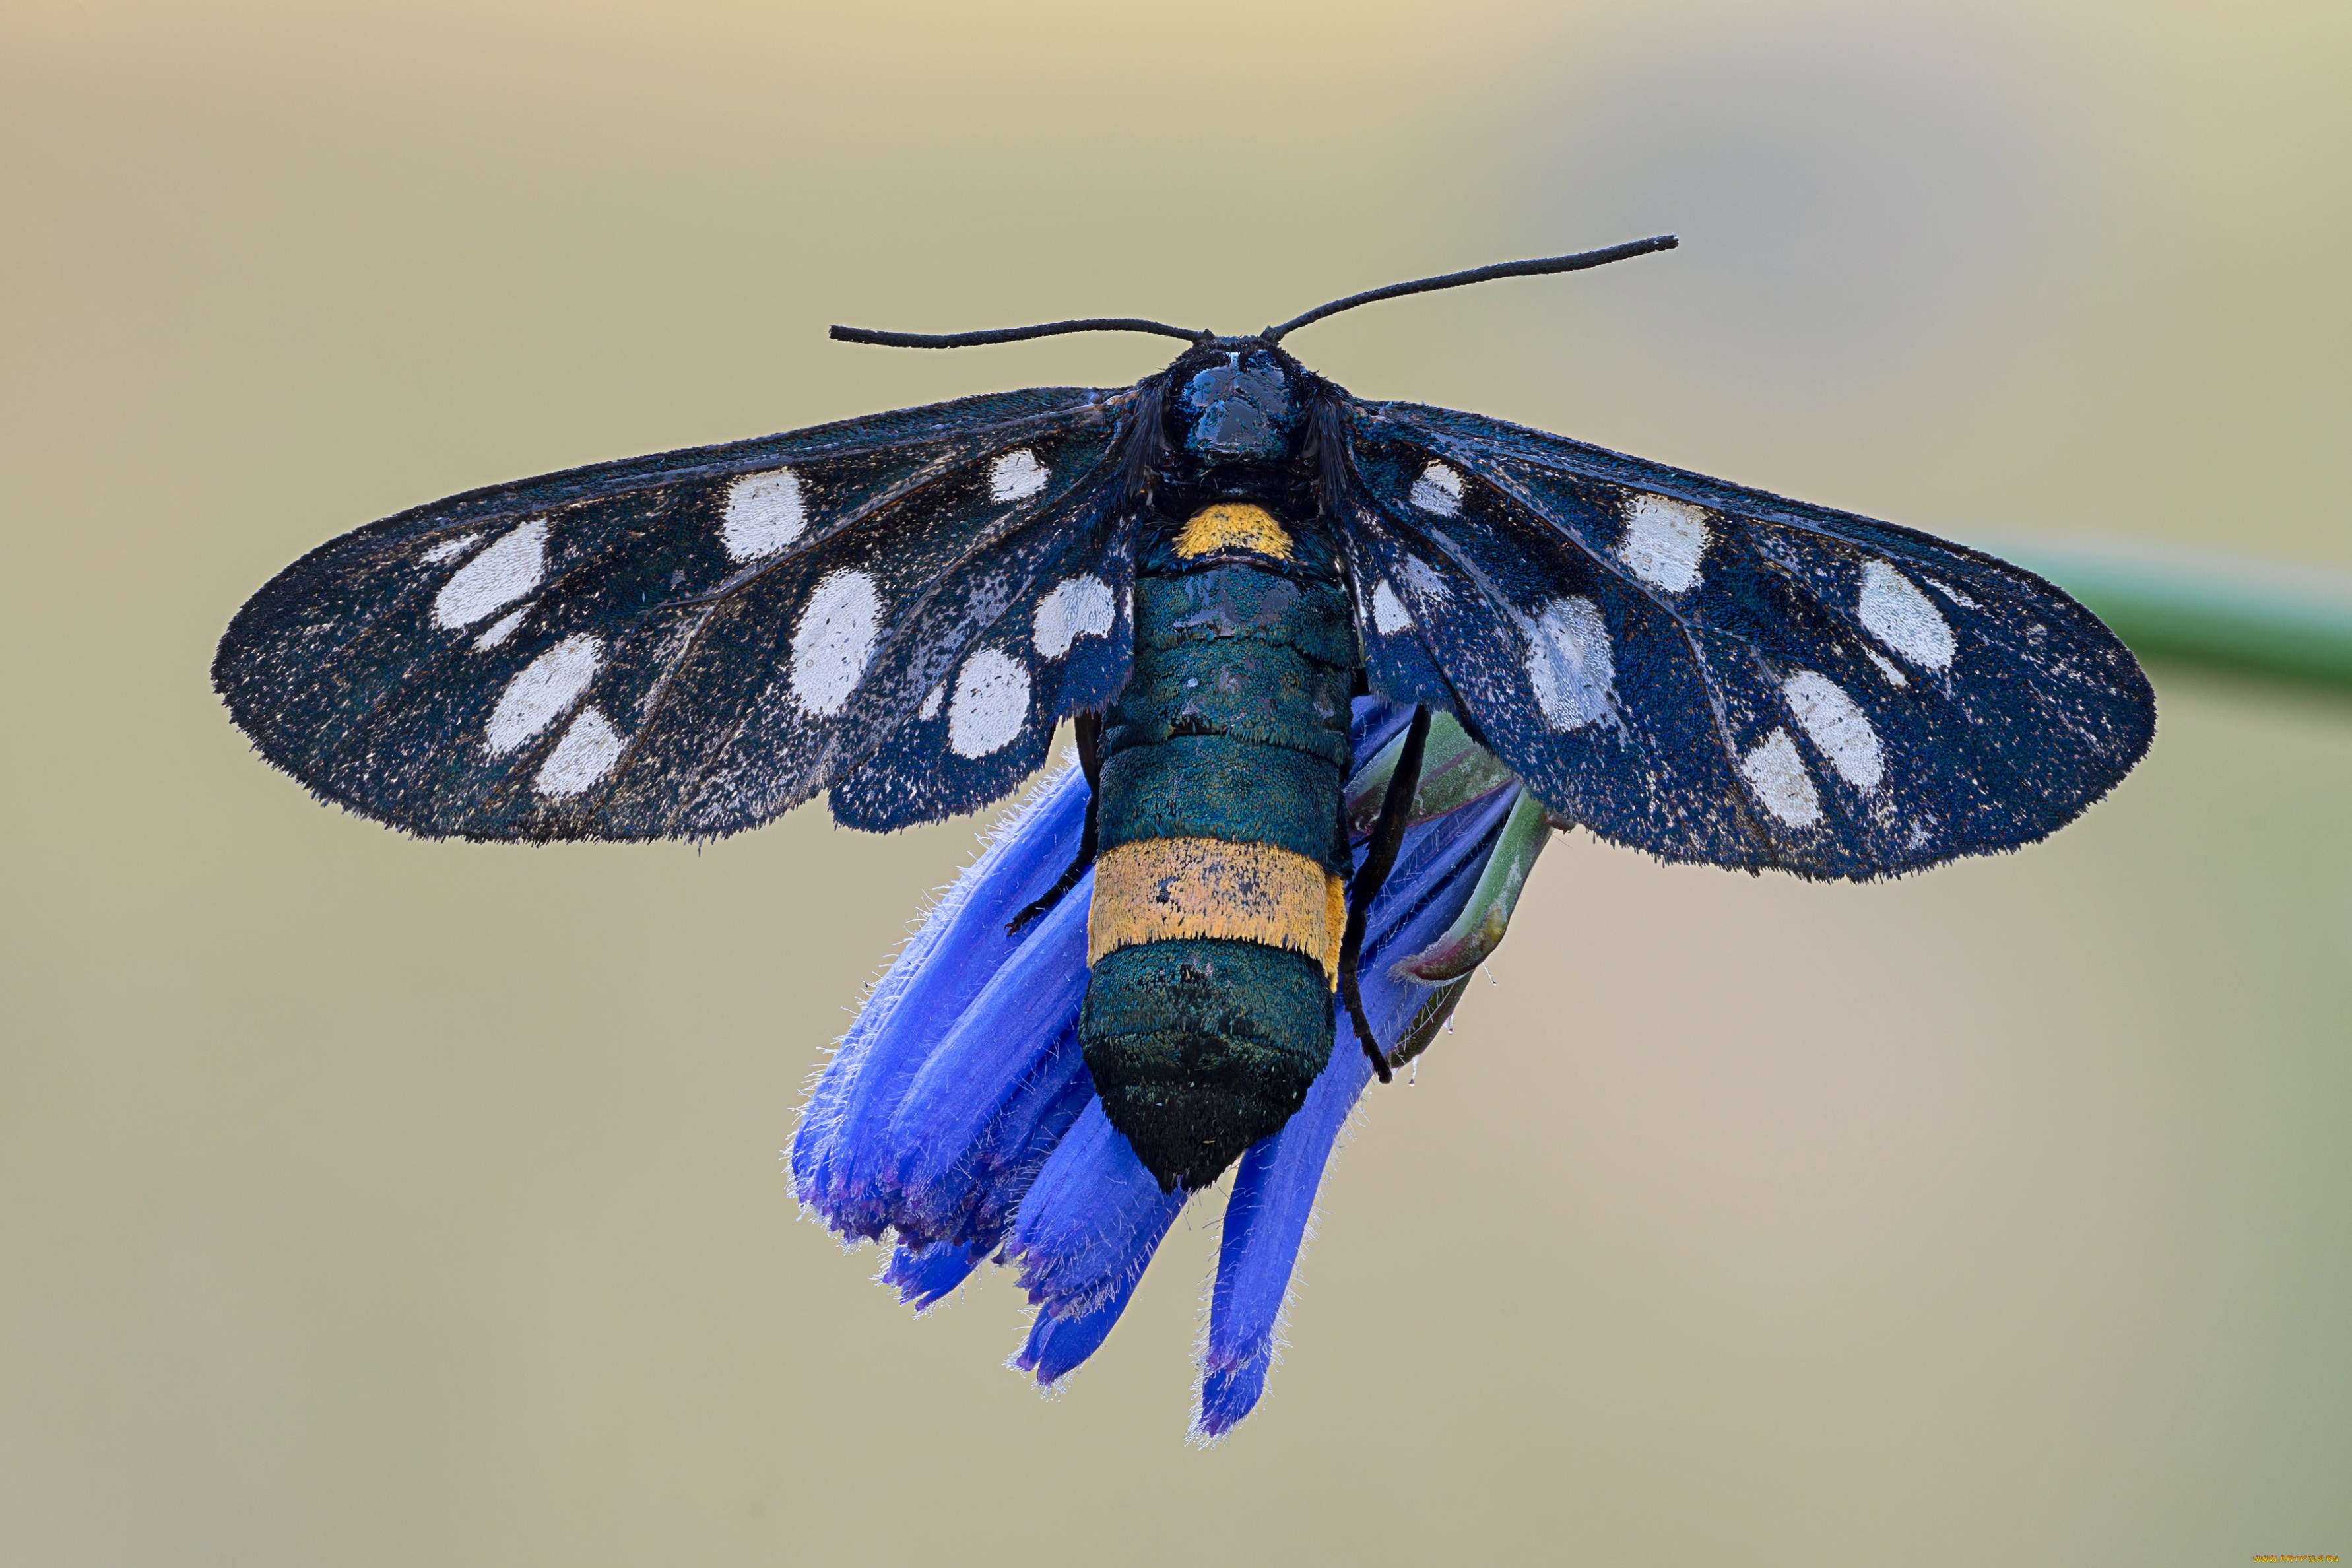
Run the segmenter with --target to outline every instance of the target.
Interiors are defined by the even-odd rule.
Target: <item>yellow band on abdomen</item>
[[[1088,928],[1088,964],[1121,948],[1171,940],[1197,939],[1241,941],[1299,952],[1320,963],[1335,988],[1346,919],[1345,884],[1312,859],[1270,845],[1239,843],[1203,837],[1174,837],[1129,842],[1103,852],[1096,861]]]

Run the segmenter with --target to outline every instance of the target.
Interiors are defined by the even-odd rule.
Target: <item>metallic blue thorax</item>
[[[1277,462],[1295,454],[1306,426],[1305,404],[1297,386],[1296,361],[1263,345],[1221,350],[1225,363],[1209,364],[1182,382],[1176,399],[1181,449],[1207,464]]]

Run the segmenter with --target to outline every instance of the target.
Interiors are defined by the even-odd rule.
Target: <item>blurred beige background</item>
[[[500,479],[1006,385],[1134,380],[1169,351],[1108,337],[933,356],[828,344],[829,321],[934,331],[1120,312],[1243,330],[1385,280],[1675,229],[1685,249],[1605,272],[1387,305],[1303,331],[1290,345],[1355,391],[1475,409],[1957,535],[2131,537],[2352,565],[2340,474],[2352,402],[2352,13],[2340,4],[1615,5],[204,5],[11,0],[0,13],[0,367],[7,815],[0,1103],[0,1563],[33,1564],[1066,1563],[2225,1563],[2352,1544],[2352,707],[2158,671],[2162,730],[2148,763],[2078,827],[2026,854],[1866,889],[1672,869],[1575,840],[1547,857],[1500,959],[1412,1087],[1376,1095],[1333,1178],[1267,1403],[1221,1450],[1181,1445],[1214,1202],[1176,1233],[1108,1349],[1052,1404],[1000,1367],[1024,1321],[1003,1279],[916,1323],[794,1208],[777,1160],[804,1080],[923,898],[969,856],[971,823],[877,840],[832,830],[819,806],[706,850],[427,846],[320,806],[251,756],[206,689],[212,643],[242,597],[315,542],[404,506]]]

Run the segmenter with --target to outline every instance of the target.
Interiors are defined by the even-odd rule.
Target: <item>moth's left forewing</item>
[[[1358,407],[1354,450],[1368,504],[1385,527],[1365,531],[1399,604],[1421,606],[1419,635],[1493,745],[1552,807],[1609,837],[1675,858],[1864,878],[2032,841],[2068,821],[2119,778],[2146,748],[2153,716],[2147,683],[2128,652],[2087,611],[2030,573],[1916,531],[1819,509],[1454,411],[1391,405]],[[1450,614],[1403,581],[1422,555],[1440,555],[1479,593]],[[1382,539],[1415,538],[1419,553]]]

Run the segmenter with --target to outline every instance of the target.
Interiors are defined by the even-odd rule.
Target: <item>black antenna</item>
[[[1197,342],[1214,338],[1213,331],[1189,330],[1139,318],[1075,320],[1024,327],[938,334],[899,332],[833,325],[828,334],[834,341],[885,346],[920,348],[950,348],[1003,343],[1063,334],[1090,331],[1135,331],[1171,337]]]
[[[1515,277],[1552,274],[1585,269],[1635,257],[1676,248],[1679,240],[1674,235],[1664,235],[1584,253],[1498,264],[1375,289],[1320,306],[1260,334],[1267,342],[1276,342],[1289,332],[1344,310],[1384,300]]]
[[[1344,310],[1383,300],[1508,278],[1570,272],[1678,247],[1677,237],[1667,234],[1585,253],[1497,264],[1381,288],[1327,303],[1259,334],[1265,342],[1276,342],[1293,331]],[[1217,334],[1206,330],[1190,330],[1137,318],[1099,318],[1060,321],[1024,327],[936,334],[900,332],[833,325],[828,331],[833,341],[883,346],[939,349],[1000,344],[1065,334],[1091,331],[1131,331],[1171,337],[1196,343],[1212,342]]]

